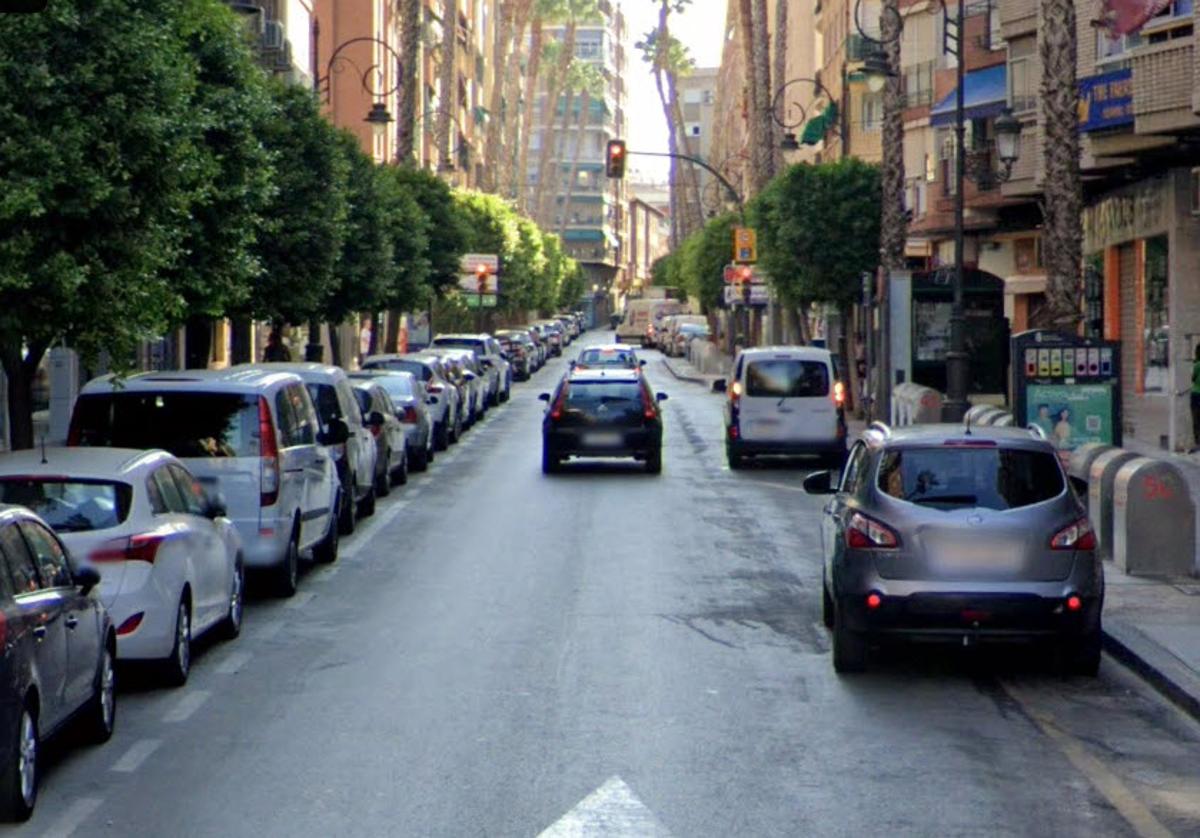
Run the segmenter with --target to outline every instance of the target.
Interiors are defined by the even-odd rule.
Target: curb
[[[1104,648],[1113,657],[1146,681],[1162,695],[1187,714],[1200,721],[1200,676],[1189,667],[1138,629],[1121,621],[1109,619],[1103,623]]]
[[[686,375],[682,375],[674,369],[671,363],[667,359],[665,355],[662,359],[663,365],[667,368],[671,375],[678,380],[704,385],[708,383],[704,378]]]

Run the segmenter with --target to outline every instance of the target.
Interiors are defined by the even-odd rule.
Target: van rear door
[[[740,402],[739,424],[742,438],[749,442],[798,443],[827,443],[837,438],[838,428],[837,412],[833,394],[833,372],[829,360],[820,358],[804,358],[782,353],[747,359]]]

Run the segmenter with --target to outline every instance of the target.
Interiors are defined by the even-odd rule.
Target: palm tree
[[[514,186],[519,207],[528,212],[529,192],[525,186],[528,173],[528,157],[533,125],[533,113],[542,73],[541,64],[545,52],[544,39],[544,23],[560,18],[565,0],[534,0],[532,13],[529,58],[525,71],[525,85],[520,134],[520,149],[517,158]]]
[[[589,123],[592,99],[602,97],[605,89],[605,79],[598,66],[582,62],[574,81],[580,97],[575,136],[576,140],[570,168],[565,187],[562,213],[558,230],[560,237],[564,233],[577,179],[585,137]]]
[[[499,184],[499,162],[502,137],[505,83],[512,43],[516,0],[498,0],[498,21],[492,64],[492,89],[488,107],[489,111],[485,142],[483,178],[481,189],[488,192],[496,192]]]
[[[773,72],[775,87],[778,88],[784,84],[787,78],[788,2],[776,2],[776,10],[774,32],[775,44],[773,58]],[[783,153],[780,143],[782,129],[775,125],[772,132],[773,169],[777,172],[784,166]],[[772,95],[770,104],[774,105],[774,96]]]
[[[528,58],[523,59],[525,37],[534,5],[533,0],[509,0],[514,3],[512,45],[508,62],[499,68],[503,73],[503,103],[501,117],[502,128],[500,146],[491,157],[492,164],[497,168],[496,190],[511,197],[516,195],[515,173],[520,125],[520,100],[521,82],[529,62]]]
[[[888,273],[904,268],[904,252],[907,235],[907,218],[904,205],[905,176],[903,144],[904,137],[903,114],[904,104],[901,73],[901,18],[898,0],[884,0],[881,22],[881,39],[884,43],[889,72],[884,91],[882,137],[881,190],[880,263]],[[886,374],[876,376],[875,415],[888,417],[890,410],[890,383]],[[889,354],[890,350],[888,331],[890,320],[886,313],[881,318],[878,367],[884,370],[890,370]],[[886,312],[887,288],[885,283],[879,305]]]
[[[1081,318],[1079,299],[1082,258],[1082,195],[1078,125],[1078,93],[1076,85],[1076,16],[1073,0],[1041,0],[1040,56],[1043,68],[1041,87],[1044,139],[1043,245],[1047,274],[1047,304],[1040,324],[1074,332]]]
[[[533,205],[534,216],[544,227],[549,228],[554,220],[552,216],[562,180],[562,164],[566,156],[566,141],[576,94],[581,90],[583,70],[586,63],[575,57],[570,63],[562,88],[563,108],[556,125],[548,123],[543,132],[543,142],[551,145],[554,149],[553,158],[550,170],[546,173],[547,181],[542,191],[541,200]]]
[[[397,108],[397,162],[407,166],[415,161],[415,121],[419,106],[419,71],[420,41],[422,18],[422,0],[399,0],[400,24],[401,80]]]
[[[778,158],[774,123],[771,117],[771,58],[767,0],[753,0],[751,40],[752,48],[752,62],[747,65],[753,77],[751,108],[751,121],[756,123],[757,148],[752,151],[758,157],[757,187],[754,191],[758,191],[775,175],[775,165]]]
[[[440,94],[435,133],[439,160],[439,170],[444,172],[454,169],[451,139],[451,121],[457,110],[457,91],[456,76],[458,5],[457,0],[444,0],[445,16],[443,20],[443,32],[439,81]]]

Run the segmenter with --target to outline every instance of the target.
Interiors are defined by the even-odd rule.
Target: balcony
[[[1140,47],[1133,51],[1131,59],[1133,82],[1133,104],[1136,133],[1143,134],[1173,131],[1200,125],[1194,111],[1194,95],[1193,38],[1182,38]]]

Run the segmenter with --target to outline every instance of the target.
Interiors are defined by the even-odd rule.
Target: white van
[[[221,495],[242,542],[245,567],[271,570],[279,594],[290,597],[297,588],[299,553],[310,550],[317,561],[335,562],[338,549],[337,513],[340,487],[329,445],[344,444],[352,430],[342,421],[322,433],[311,397],[300,377],[290,372],[250,368],[226,370],[193,370],[144,373],[121,380],[108,376],[88,382],[75,403],[68,445],[166,450],[178,457],[207,490]]]
[[[626,302],[624,318],[616,329],[617,343],[632,343],[639,344],[646,348],[652,347],[653,333],[662,326],[663,318],[669,315],[683,313],[686,309],[686,305],[678,300],[662,299],[636,299]]]
[[[760,455],[817,455],[840,468],[845,457],[847,432],[844,411],[844,384],[839,381],[833,357],[827,349],[799,346],[745,348],[735,357],[732,378],[727,382],[722,378],[714,382],[714,389],[726,390],[725,423],[725,446],[730,469],[742,468],[745,458]]]

